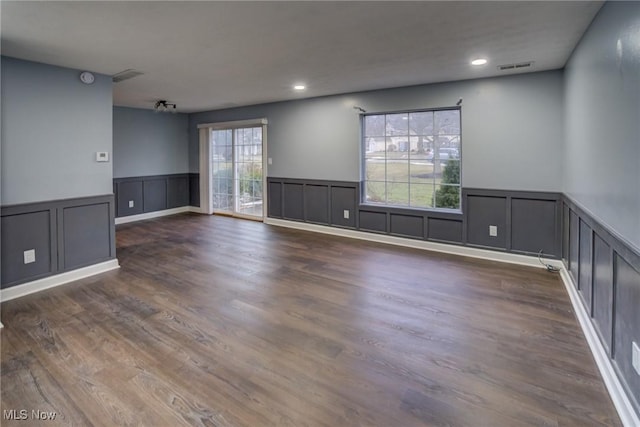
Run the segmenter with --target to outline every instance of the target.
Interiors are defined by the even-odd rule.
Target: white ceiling
[[[318,1],[294,2],[185,2],[181,1],[105,2],[84,1],[52,2],[1,1],[2,55],[111,75],[133,68],[145,74],[114,85],[114,105],[151,109],[155,100],[164,99],[177,103],[179,111],[190,112],[275,101],[376,89],[508,74],[497,70],[499,64],[535,61],[529,72],[562,68],[578,41],[601,6],[601,1],[495,2],[340,2]],[[471,68],[468,61],[480,56],[489,58],[489,65]],[[303,81],[309,88],[303,93],[293,93],[292,84]]]

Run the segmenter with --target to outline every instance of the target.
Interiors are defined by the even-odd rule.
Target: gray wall
[[[564,191],[566,195],[563,210],[563,257],[586,310],[591,316],[592,321],[636,412],[640,415],[640,377],[632,367],[632,342],[640,342],[640,207],[640,47],[638,43],[638,24],[640,17],[640,2],[606,2],[572,54],[565,71],[565,150]]]
[[[85,85],[78,80],[80,71],[10,58],[1,57],[1,146],[2,154],[1,167],[1,204],[5,205],[112,193],[112,163],[99,163],[95,161],[96,151],[112,152],[112,82],[110,77],[97,74],[93,85]]]
[[[113,178],[187,173],[189,169],[188,124],[188,115],[182,114],[156,113],[150,110],[121,107],[113,107]]]
[[[268,132],[268,154],[274,160],[268,171],[269,176],[291,178],[360,181],[360,154],[359,117],[352,105],[359,105],[369,112],[453,106],[462,97],[463,158],[462,183],[466,187],[544,191],[560,191],[562,174],[563,106],[562,71],[554,71],[497,78],[475,80],[374,91],[192,114],[189,118],[190,145],[189,158],[190,172],[198,172],[198,141],[197,124],[202,123],[265,117],[269,119]]]
[[[640,17],[640,2],[608,2],[603,6],[571,57],[565,72],[566,135],[565,156],[564,192],[589,211],[594,218],[635,246],[636,251],[640,251],[640,47],[638,43],[638,21]]]

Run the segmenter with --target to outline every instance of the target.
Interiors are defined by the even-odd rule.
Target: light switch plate
[[[268,165],[272,165],[273,161],[272,162],[272,158],[269,157],[268,160]]]
[[[30,249],[32,250],[28,250],[24,251],[23,256],[24,260],[24,264],[28,264],[36,262],[35,261],[35,249]]]
[[[497,226],[491,225],[489,227],[489,236],[494,237],[495,237],[498,235]]]
[[[632,364],[637,374],[640,375],[640,348],[636,342],[632,342]]]

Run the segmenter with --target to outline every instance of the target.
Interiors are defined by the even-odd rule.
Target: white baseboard
[[[617,410],[624,427],[636,427],[640,426],[640,419],[636,413],[615,371],[611,361],[606,351],[601,342],[589,315],[583,305],[571,278],[566,269],[562,268],[560,272],[562,280],[567,291],[578,320],[608,391]]]
[[[270,218],[264,218],[266,224],[309,231],[382,243],[431,251],[509,263],[534,267],[545,268],[536,257],[463,246],[418,240],[387,235],[371,233],[314,224]],[[558,260],[546,259],[542,259],[545,263],[550,264],[558,268],[562,268],[562,262]]]
[[[0,290],[0,301],[4,302],[10,300],[24,296],[47,289],[62,285],[70,282],[115,269],[119,269],[119,264],[117,259],[107,261],[70,271],[47,277],[8,288]]]
[[[195,212],[200,213],[200,208],[189,206],[182,206],[182,207],[150,212],[136,215],[132,215],[123,217],[115,218],[115,223],[116,225],[150,219],[166,216],[187,212]]]

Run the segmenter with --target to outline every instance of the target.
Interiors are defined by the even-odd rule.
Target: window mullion
[[[460,209],[460,191],[454,194],[454,186],[460,189],[461,142],[461,108],[443,108],[441,109],[417,110],[397,112],[366,114],[362,116],[364,167],[365,196],[363,201],[392,206],[406,206],[415,208],[452,209]]]

